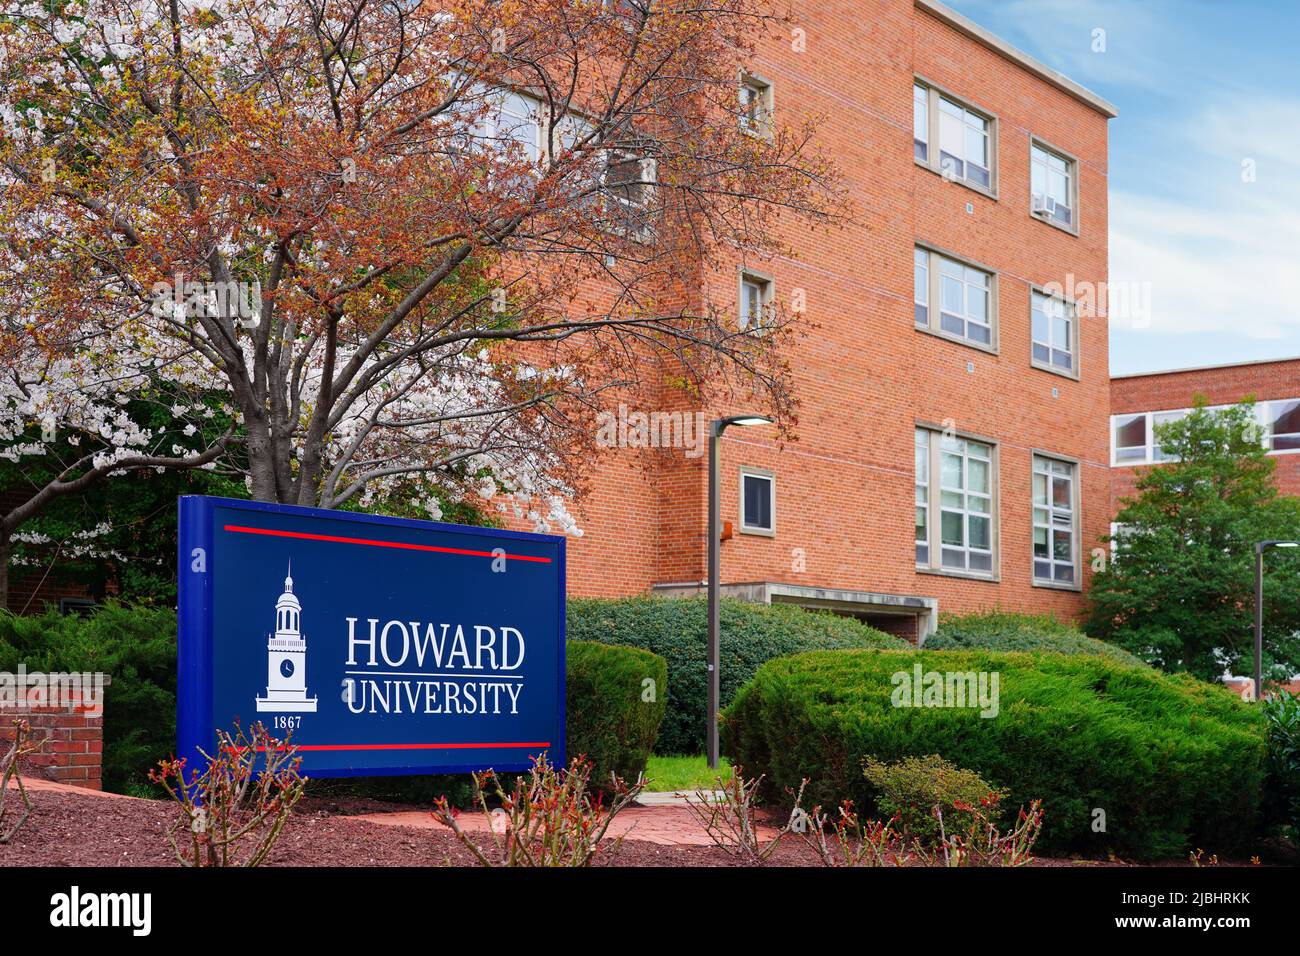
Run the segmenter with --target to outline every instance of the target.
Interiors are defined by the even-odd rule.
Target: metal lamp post
[[[720,516],[720,437],[728,426],[753,426],[773,423],[771,419],[758,415],[740,415],[715,420],[710,424],[709,441],[709,482],[707,584],[708,606],[708,673],[709,679],[707,721],[708,728],[707,747],[708,766],[712,769],[718,767],[719,753],[718,717],[720,698],[720,619],[719,592],[721,523]]]
[[[1255,607],[1254,630],[1255,643],[1254,678],[1255,700],[1262,701],[1262,659],[1263,635],[1263,553],[1270,548],[1291,548],[1300,547],[1300,542],[1291,541],[1268,540],[1255,543]]]

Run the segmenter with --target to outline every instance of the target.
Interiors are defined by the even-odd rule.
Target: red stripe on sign
[[[311,540],[353,544],[400,549],[494,558],[501,557],[493,552],[370,539],[328,535],[231,525],[224,525],[223,530],[230,532],[253,534]],[[506,559],[550,564],[552,559],[546,557],[512,554],[505,554]]]
[[[454,749],[492,749],[549,748],[550,742],[510,742],[506,743],[441,743],[409,744],[367,744],[345,745],[294,745],[297,751],[345,751],[356,750],[360,751]],[[258,747],[259,752],[264,752],[266,747]],[[281,750],[288,748],[280,746]]]

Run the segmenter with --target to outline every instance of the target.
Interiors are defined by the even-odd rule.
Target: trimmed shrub
[[[1075,627],[1048,615],[1028,615],[994,610],[960,615],[943,615],[935,633],[925,640],[925,650],[1045,651],[1065,654],[1102,656],[1132,666],[1148,666],[1137,657],[1115,645],[1089,637]]]
[[[667,662],[669,681],[665,715],[654,750],[661,754],[699,754],[706,750],[707,672],[707,603],[706,599],[630,598],[626,599],[578,599],[568,601],[568,635],[569,639],[639,647],[660,655]],[[725,598],[720,605],[720,698],[724,707],[764,661],[777,657],[816,649],[908,647],[905,642],[853,619],[824,612],[812,612],[790,605],[763,605]]]
[[[1265,792],[1265,820],[1271,826],[1281,826],[1285,834],[1294,841],[1300,833],[1300,697],[1280,688],[1262,704],[1268,724],[1268,771]]]
[[[612,773],[632,785],[644,771],[664,715],[667,683],[667,663],[658,655],[634,647],[618,647],[591,642],[569,641],[566,646],[566,733],[568,758],[584,754],[594,763],[590,779],[594,787],[608,788]]]
[[[968,805],[973,808],[1004,798],[1006,794],[989,785],[977,773],[957,767],[936,754],[906,758],[892,763],[884,763],[869,757],[864,761],[864,775],[872,788],[876,807],[883,818],[897,818],[902,833],[928,846],[941,844],[941,829],[933,812],[937,804],[944,812],[946,833],[950,836],[968,831],[975,821],[974,810],[960,810],[955,804]],[[995,808],[987,813],[995,821],[999,814]]]
[[[936,753],[1007,791],[1011,808],[1042,798],[1046,816],[1040,847],[1046,851],[1076,851],[1097,855],[1109,850],[1145,858],[1180,856],[1191,845],[1222,853],[1242,847],[1256,825],[1265,768],[1266,742],[1264,716],[1223,687],[1093,656],[940,651],[838,651],[811,653],[767,662],[738,694],[722,720],[726,752],[750,774],[765,773],[773,795],[809,776],[808,803],[830,806],[847,797],[867,808],[875,804],[862,768],[866,756],[885,761]],[[920,665],[926,671],[999,674],[998,716],[982,719],[979,708],[893,706],[894,676]],[[1095,808],[1105,812],[1105,832],[1093,832]]]
[[[176,652],[176,618],[175,611],[108,604],[88,617],[65,616],[50,607],[39,616],[21,617],[7,613],[0,614],[0,669],[13,670],[24,661],[29,671],[102,672],[111,679],[105,695],[102,784],[107,791],[154,795],[155,790],[148,780],[148,771],[175,750]]]

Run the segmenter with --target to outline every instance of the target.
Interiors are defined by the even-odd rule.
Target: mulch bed
[[[176,814],[168,800],[116,799],[46,791],[32,793],[34,808],[30,817],[9,845],[0,845],[0,866],[173,866],[177,864],[165,835]],[[348,867],[373,866],[476,866],[474,858],[449,832],[374,824],[346,818],[354,814],[413,809],[409,806],[368,799],[307,797],[300,803],[269,858],[268,865]],[[598,865],[627,866],[725,867],[746,865],[742,860],[714,846],[675,847],[627,839],[615,859],[598,859]],[[820,866],[814,852],[802,840],[791,837],[783,841],[766,865],[773,866]],[[1068,867],[1122,865],[1095,861],[1039,858],[1035,865]]]
[[[177,864],[165,835],[175,816],[170,802],[153,800],[118,800],[51,792],[33,792],[34,811],[10,844],[0,846],[0,866],[171,866]],[[304,800],[285,828],[267,863],[273,866],[475,866],[473,856],[449,832],[403,828],[351,820],[341,815],[412,807],[369,800]],[[736,866],[742,863],[720,849],[709,847],[671,847],[627,839],[616,859],[601,863],[618,866]],[[769,865],[812,865],[816,860],[805,846],[792,844],[780,846]]]

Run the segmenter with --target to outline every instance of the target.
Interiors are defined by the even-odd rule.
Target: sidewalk
[[[667,846],[713,846],[713,841],[685,804],[681,795],[666,793],[641,794],[636,803],[623,811],[615,818],[606,834],[606,840],[626,834],[627,839]],[[427,811],[400,811],[352,816],[345,818],[388,826],[443,830],[450,832]],[[489,823],[482,813],[465,811],[456,820],[465,832],[488,832]],[[765,841],[775,838],[776,828],[759,826],[759,838]]]

